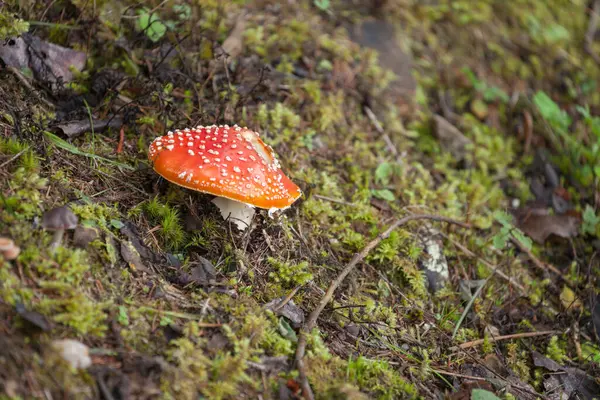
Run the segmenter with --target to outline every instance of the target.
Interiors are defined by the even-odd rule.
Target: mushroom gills
[[[255,212],[255,208],[244,203],[233,200],[223,197],[215,197],[212,201],[219,209],[222,216],[225,220],[230,219],[240,231],[244,231],[249,227]]]

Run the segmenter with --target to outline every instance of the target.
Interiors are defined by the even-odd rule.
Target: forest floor
[[[0,235],[20,248],[17,258],[5,249],[0,264],[0,399],[101,399],[402,399],[586,399],[600,396],[600,212],[600,1],[459,0],[171,1],[5,0],[0,5]],[[207,194],[187,190],[161,179],[148,160],[148,144],[166,131],[215,124],[248,126],[276,151],[284,172],[303,189],[303,196],[287,210],[272,216],[260,209],[245,232],[223,219]],[[54,249],[53,233],[43,227],[47,211],[66,205],[79,219]],[[76,353],[71,365],[63,353],[67,347]]]

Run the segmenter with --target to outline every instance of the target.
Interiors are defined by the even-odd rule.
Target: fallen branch
[[[486,341],[494,343],[499,341],[506,340],[522,338],[526,338],[540,336],[550,335],[562,333],[561,331],[550,330],[550,331],[531,332],[512,334],[507,335],[492,337],[485,339],[479,339],[461,344],[450,349],[454,351],[458,349],[466,349],[478,346],[482,344]]]
[[[441,216],[425,214],[417,214],[404,217],[397,220],[364,247],[360,252],[355,254],[351,260],[332,282],[314,310],[310,314],[300,333],[295,358],[296,366],[299,372],[300,383],[305,398],[309,400],[313,400],[314,396],[307,378],[305,365],[303,359],[305,354],[307,342],[307,337],[315,326],[320,315],[324,308],[331,300],[335,291],[339,287],[346,277],[380,242],[388,237],[394,230],[410,221],[422,219],[444,222],[457,225],[466,228],[471,228],[472,225],[449,218]]]

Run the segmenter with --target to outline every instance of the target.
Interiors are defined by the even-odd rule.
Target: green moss
[[[29,30],[29,23],[5,11],[0,12],[0,41],[4,41],[10,38],[13,38],[21,35]]]
[[[558,336],[552,336],[549,341],[546,350],[546,356],[560,364],[563,364],[568,358],[565,351],[564,347],[564,343],[560,342]]]
[[[298,263],[290,262],[285,262],[272,257],[268,257],[267,261],[274,270],[268,274],[273,281],[284,284],[283,285],[288,288],[292,288],[299,285],[303,285],[313,279],[313,275],[309,272],[309,262],[303,261]]]
[[[416,398],[418,393],[415,387],[402,378],[386,361],[369,360],[363,357],[359,357],[354,360],[349,360],[347,368],[347,375],[348,381],[355,384],[363,390],[373,394],[376,399],[391,399]]]
[[[8,190],[0,196],[0,206],[19,219],[28,219],[41,213],[42,195],[41,190],[45,188],[47,184],[47,179],[41,177],[36,173],[28,171],[23,167],[19,167],[13,174],[8,186]]]
[[[153,222],[160,224],[159,235],[161,236],[164,246],[170,249],[176,249],[183,245],[185,240],[185,234],[179,214],[179,211],[166,204],[163,203],[156,197],[143,204],[143,208]]]

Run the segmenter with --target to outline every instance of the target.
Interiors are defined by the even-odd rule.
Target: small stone
[[[71,339],[64,339],[60,340],[56,340],[52,342],[52,347],[57,350],[62,358],[74,369],[85,369],[92,365],[92,361],[89,355],[89,348],[81,342]]]
[[[73,242],[75,247],[81,248],[83,249],[87,247],[90,243],[96,239],[99,235],[97,230],[93,228],[81,226],[77,226],[74,232]]]

